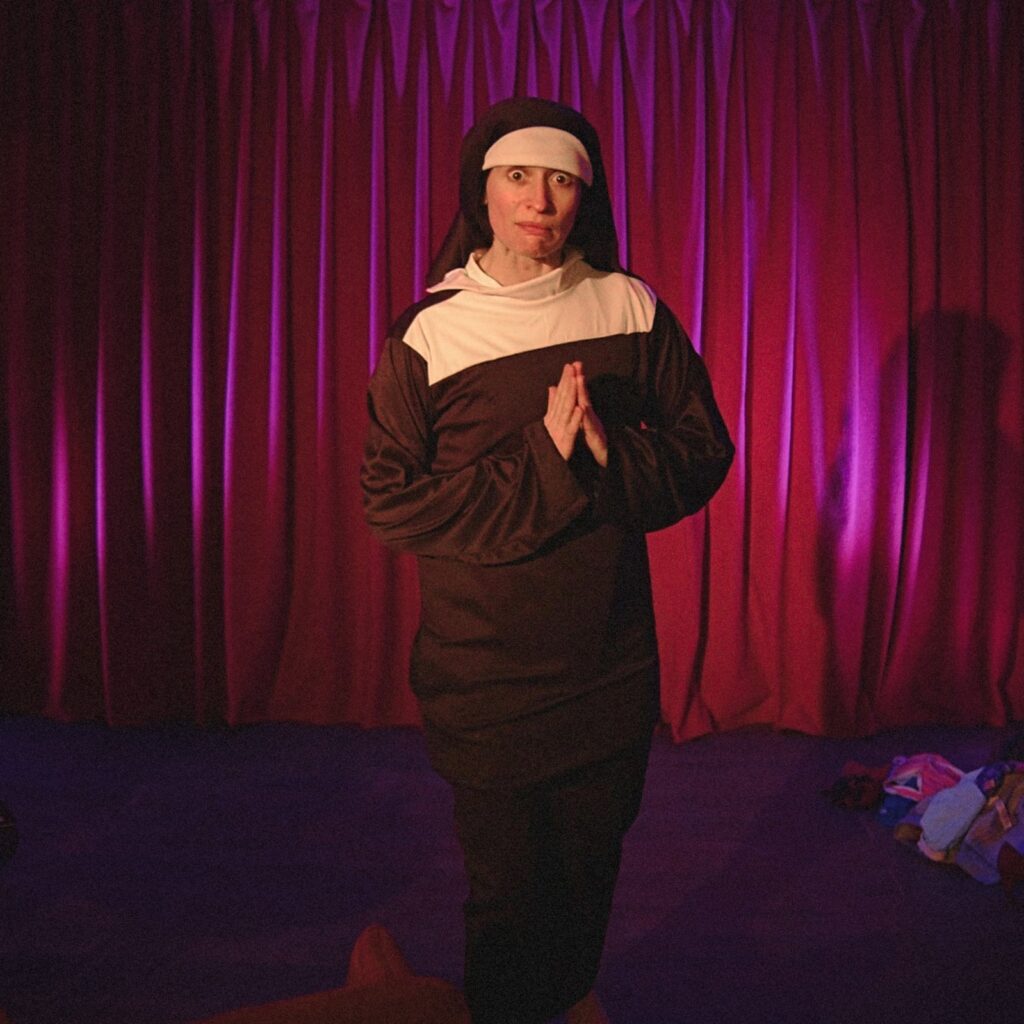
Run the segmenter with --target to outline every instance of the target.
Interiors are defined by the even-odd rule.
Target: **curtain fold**
[[[389,322],[422,293],[425,272],[455,210],[459,140],[485,106],[509,95],[537,94],[579,106],[601,133],[624,261],[673,307],[706,360],[738,450],[731,476],[708,510],[650,538],[663,669],[663,716],[675,739],[753,724],[824,734],[865,733],[912,722],[1001,723],[1024,718],[1024,258],[1024,8],[1010,0],[772,0],[423,0],[264,0],[94,3],[41,0],[0,6],[0,114],[2,417],[0,424],[0,711],[127,724],[167,720],[417,723],[405,670],[419,603],[413,562],[383,550],[364,527],[358,481],[368,380]]]

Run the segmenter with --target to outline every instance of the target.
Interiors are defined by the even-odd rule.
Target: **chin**
[[[542,261],[546,260],[557,259],[561,257],[563,250],[563,246],[550,246],[547,245],[529,250],[523,253],[531,258]]]

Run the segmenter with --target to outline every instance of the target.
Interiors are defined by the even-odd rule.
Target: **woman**
[[[591,989],[597,972],[624,836],[639,808],[652,727],[658,717],[658,667],[645,534],[701,509],[721,483],[734,454],[704,367],[672,314],[641,281],[622,272],[598,139],[592,126],[575,110],[540,99],[515,99],[494,105],[466,135],[461,154],[460,210],[432,267],[428,295],[402,315],[389,333],[369,393],[370,426],[362,478],[368,522],[386,544],[418,555],[422,608],[410,668],[432,764],[454,787],[456,825],[467,868],[465,992],[475,1024],[542,1022],[569,1009],[569,1022],[606,1020]]]

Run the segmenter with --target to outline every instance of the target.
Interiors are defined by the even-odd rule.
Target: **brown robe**
[[[471,258],[402,316],[389,333],[369,390],[370,425],[362,477],[368,523],[386,544],[418,555],[422,610],[412,656],[411,684],[421,704],[431,762],[448,780],[482,788],[523,785],[611,755],[646,735],[658,716],[658,663],[645,535],[702,508],[722,482],[734,453],[704,366],[672,313],[636,277],[593,270],[576,252],[558,269],[522,285],[499,286]],[[571,360],[582,360],[594,405],[609,437],[609,467],[598,468],[581,440],[568,463],[559,455],[543,424],[548,389]]]

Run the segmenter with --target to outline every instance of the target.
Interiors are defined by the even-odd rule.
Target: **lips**
[[[549,226],[528,222],[521,222],[516,225],[527,234],[536,235],[546,235],[550,230]]]

